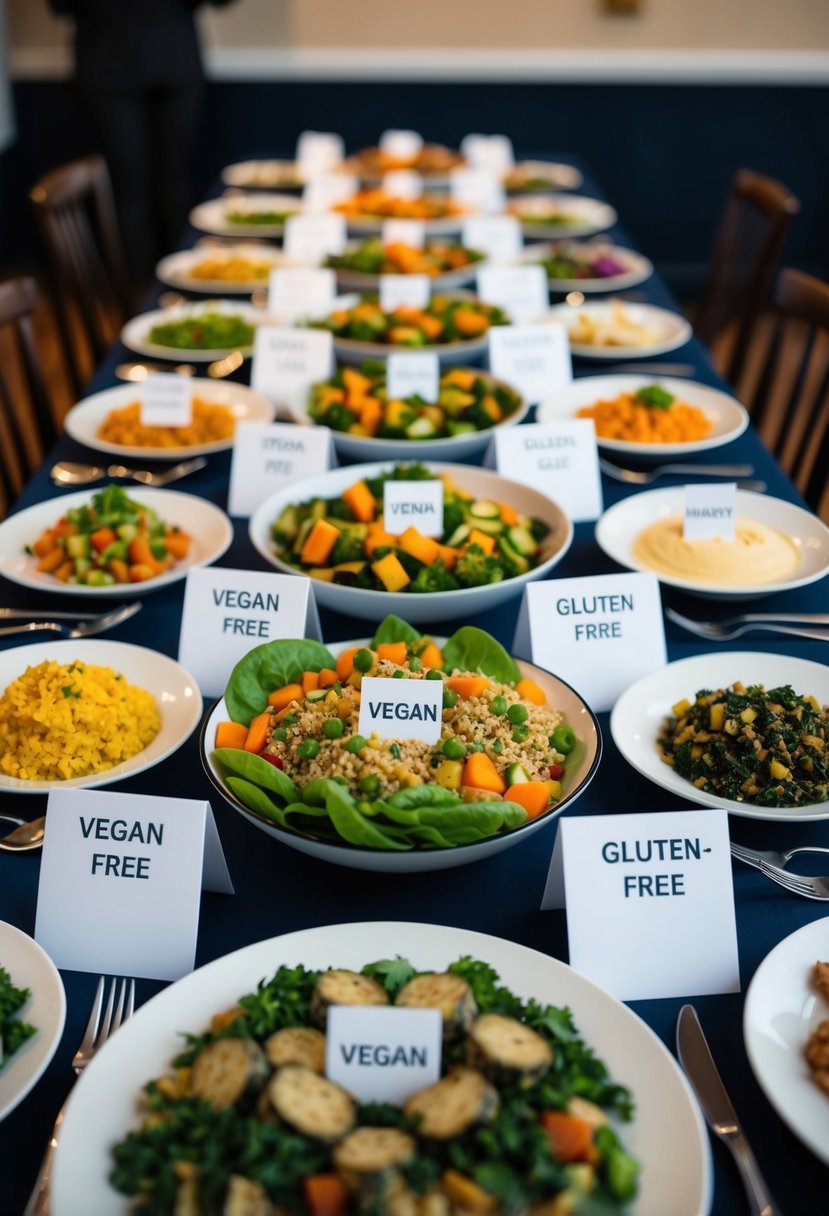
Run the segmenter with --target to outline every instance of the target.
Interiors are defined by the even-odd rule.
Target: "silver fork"
[[[806,852],[815,853],[829,854],[829,848],[817,846],[804,846],[795,848],[782,852],[771,850],[751,850],[732,841],[730,845],[731,854],[739,860],[755,868],[759,869],[762,862],[784,869],[788,861],[797,854]]]
[[[681,476],[750,478],[754,471],[753,465],[748,464],[717,465],[711,464],[704,465],[684,464],[678,463],[662,465],[646,471],[633,470],[619,466],[600,456],[599,464],[602,471],[608,476],[628,484],[648,485],[664,476]],[[747,488],[745,484],[740,488]]]
[[[818,876],[807,877],[791,873],[765,861],[761,861],[759,867],[761,873],[782,887],[797,895],[818,901],[829,901],[829,879]]]
[[[105,978],[100,976],[88,1023],[81,1043],[72,1060],[72,1068],[78,1077],[99,1049],[134,1011],[135,991],[135,979],[112,980],[105,1006],[104,1001]],[[58,1141],[58,1133],[66,1108],[65,1103],[56,1119],[33,1191],[23,1216],[49,1216],[49,1184],[54,1151]]]
[[[207,465],[207,460],[203,457],[198,457],[182,462],[161,472],[154,472],[147,470],[133,470],[121,465],[110,465],[106,471],[108,476],[119,478],[129,478],[142,484],[153,487],[160,487],[169,484],[203,468]]]
[[[669,620],[692,633],[709,640],[729,640],[751,631],[777,633],[829,642],[829,629],[809,628],[794,623],[790,624],[774,623],[780,621],[797,622],[800,618],[810,624],[826,622],[829,626],[829,618],[824,614],[809,615],[805,614],[747,614],[721,622],[693,620],[683,616],[671,608],[665,608],[665,614]]]
[[[75,618],[75,624],[71,625],[60,618],[44,620],[34,619],[21,624],[7,626],[0,628],[0,637],[42,631],[52,632],[69,639],[77,639],[91,637],[111,629],[129,619],[142,609],[142,604],[139,600],[94,618],[80,619]]]

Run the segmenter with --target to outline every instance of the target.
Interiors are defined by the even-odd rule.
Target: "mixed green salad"
[[[631,1092],[612,1080],[604,1063],[581,1037],[571,1011],[515,995],[488,963],[465,955],[440,972],[419,971],[400,956],[368,963],[359,971],[282,966],[230,1009],[217,1013],[206,1032],[186,1035],[186,1049],[172,1061],[175,1071],[146,1084],[143,1124],[115,1146],[111,1182],[118,1191],[137,1198],[142,1216],[271,1216],[276,1212],[290,1216],[516,1216],[529,1212],[591,1216],[620,1216],[637,1194],[639,1165],[625,1150],[612,1123],[633,1119]],[[326,1012],[332,1004],[441,1009],[445,1039],[440,1081],[414,1093],[402,1106],[362,1102],[325,1076]]]
[[[266,226],[272,226],[284,224],[292,216],[298,214],[299,208],[295,207],[285,210],[261,209],[230,210],[224,214],[227,222],[241,226],[253,225]]]
[[[452,296],[435,294],[425,308],[401,306],[392,311],[383,310],[376,297],[367,297],[352,307],[336,309],[325,318],[308,322],[311,327],[330,330],[335,338],[408,348],[429,347],[482,339],[491,326],[510,325],[510,318],[502,308],[484,302],[472,296]]]
[[[607,250],[591,252],[587,246],[576,246],[565,244],[558,244],[551,249],[549,256],[540,259],[537,264],[541,265],[550,280],[585,280],[617,277],[625,273],[626,267]]]
[[[8,971],[0,965],[0,1071],[26,1040],[36,1033],[36,1028],[16,1016],[26,1003],[31,995],[30,989],[15,987]]]
[[[254,327],[240,315],[209,310],[177,319],[157,323],[149,330],[148,339],[151,344],[178,349],[190,349],[194,350],[247,349],[252,346],[254,338]]]

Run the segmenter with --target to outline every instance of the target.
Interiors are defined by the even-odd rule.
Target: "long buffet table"
[[[566,914],[538,910],[556,830],[552,824],[509,850],[478,864],[419,876],[367,874],[318,862],[268,839],[217,797],[199,765],[198,732],[175,754],[152,770],[118,784],[125,793],[211,798],[236,895],[203,894],[197,958],[199,966],[244,945],[293,930],[347,921],[386,920],[437,923],[489,933],[521,943],[560,959],[567,960]],[[826,1209],[829,1171],[788,1131],[759,1088],[747,1061],[742,1032],[743,994],[762,959],[785,936],[822,915],[822,906],[788,893],[737,862],[734,873],[742,994],[694,998],[714,1055],[772,1191],[785,1216],[811,1216]],[[38,1086],[0,1126],[0,1216],[15,1216],[23,1210],[53,1121],[74,1079],[70,1065],[88,1017],[98,976],[64,971],[68,1011],[61,1045]],[[637,774],[620,756],[609,736],[608,715],[600,716],[605,752],[595,779],[567,815],[666,810],[685,805]],[[144,597],[144,610],[108,636],[176,656],[184,586],[181,582]],[[40,854],[0,854],[0,918],[33,934]],[[731,819],[732,837],[749,847],[778,848],[808,843],[829,846],[829,823],[794,824]],[[716,459],[751,463],[771,494],[798,504],[802,500],[751,428],[739,439],[716,453]],[[614,568],[593,540],[593,524],[576,525],[574,544],[554,575],[576,576],[611,572]],[[715,1189],[712,1213],[727,1216],[747,1210],[740,1182],[725,1148],[714,1143]],[[20,497],[15,510],[61,494],[47,473],[56,458],[89,461],[90,453],[64,436]],[[175,487],[226,507],[230,457],[212,456],[206,468]],[[631,1006],[673,1051],[676,1020],[682,998],[633,1002]],[[735,646],[824,661],[828,652],[819,642],[754,635]],[[268,569],[248,541],[246,521],[236,520],[234,542],[219,564],[229,568]],[[773,598],[774,610],[825,611],[825,582]],[[663,359],[692,363],[697,380],[723,388],[704,348],[695,340]],[[510,646],[519,605],[518,598],[505,608],[482,614],[476,622]],[[322,611],[323,636],[330,641],[366,636],[366,622]],[[703,642],[667,624],[668,656],[671,661],[712,650],[716,644]],[[65,603],[3,583],[0,602],[10,605],[67,608]],[[114,366],[132,355],[116,342],[89,386],[90,393],[115,384]],[[692,616],[710,616],[721,610],[714,603],[663,590],[663,601]],[[45,799],[0,797],[1,809],[34,818],[45,810]],[[641,289],[650,303],[676,308],[664,282],[655,274]],[[636,490],[604,479],[605,506]],[[139,1004],[164,985],[139,980]],[[602,197],[587,172],[582,193]],[[606,369],[582,363],[575,375],[589,375]],[[620,244],[632,244],[618,226],[609,235]]]

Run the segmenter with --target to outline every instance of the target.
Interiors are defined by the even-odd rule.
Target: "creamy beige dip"
[[[633,554],[641,564],[658,573],[710,586],[748,586],[774,583],[794,576],[800,564],[800,555],[797,547],[789,536],[756,520],[743,517],[737,517],[735,538],[732,542],[721,539],[686,541],[683,536],[683,517],[678,515],[659,520],[644,529],[633,542]]]

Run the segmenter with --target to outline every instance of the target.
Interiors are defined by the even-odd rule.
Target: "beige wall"
[[[231,48],[395,47],[550,48],[652,48],[829,49],[829,0],[644,0],[640,16],[608,16],[602,12],[601,0],[417,0],[416,4],[394,0],[237,0],[227,10],[205,11],[202,20],[209,44]],[[45,0],[7,0],[10,42],[13,49],[46,48],[64,43],[68,24],[52,17]]]

